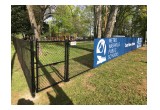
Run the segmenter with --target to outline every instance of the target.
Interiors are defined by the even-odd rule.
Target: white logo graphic
[[[104,39],[100,39],[102,40],[98,40],[100,41],[98,42],[96,51],[98,60],[97,63],[97,64],[104,63],[102,62],[106,61],[106,47],[105,40]]]
[[[138,38],[137,41],[137,48],[141,47],[142,45],[142,38]]]

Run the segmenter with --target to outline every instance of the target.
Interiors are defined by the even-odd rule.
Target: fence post
[[[33,39],[31,39],[30,42],[31,56],[31,76],[32,90],[32,96],[35,97],[35,81],[34,68],[34,48]]]
[[[39,59],[38,61],[39,53],[38,54],[39,50],[39,46],[38,39],[36,39],[35,50],[36,48],[36,92],[38,92],[38,84],[39,86],[38,81],[39,83],[38,78],[38,67],[39,61],[38,63]]]
[[[65,67],[64,78],[64,82],[70,81],[69,80],[69,40],[65,40]]]

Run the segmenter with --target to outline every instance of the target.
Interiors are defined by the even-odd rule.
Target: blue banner
[[[108,61],[124,54],[128,52],[136,49],[142,47],[142,38],[136,37],[122,37],[120,38],[100,38],[94,39],[94,62],[93,67],[96,67]]]

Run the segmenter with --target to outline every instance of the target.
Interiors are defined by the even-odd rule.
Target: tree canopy
[[[91,28],[91,24],[93,27],[93,15],[91,9],[93,8],[90,6],[75,6],[71,5],[63,6],[59,5],[61,6],[56,6],[56,7],[52,15],[53,20],[50,23],[50,27],[53,34],[56,35],[56,33],[61,33],[66,34],[68,33],[69,35],[76,34],[79,36],[88,35],[90,35]]]
[[[30,22],[28,16],[27,10],[25,5],[12,5],[11,8],[11,33],[21,33],[25,32],[29,33],[31,31],[31,27]]]
[[[48,36],[55,37],[53,36],[67,35],[72,36],[74,35],[80,37],[86,36],[103,37],[112,37],[112,35],[138,36],[146,37],[145,36],[145,34],[147,30],[147,6],[145,5],[90,5],[39,5],[35,5],[33,6],[32,6],[36,24],[37,24],[37,32],[39,33],[39,37],[44,36],[42,35]],[[11,8],[11,29],[12,29],[11,33],[31,33],[33,34],[35,27],[30,25],[34,23],[31,23],[29,19],[30,17],[28,13],[28,11],[25,5],[12,5]],[[46,23],[44,22],[47,18],[51,18],[51,20]]]
[[[144,37],[147,30],[147,6],[143,5],[128,5],[126,6],[121,6],[119,7],[119,11],[117,17],[116,23],[115,25],[114,34],[118,34],[128,36],[139,36]]]

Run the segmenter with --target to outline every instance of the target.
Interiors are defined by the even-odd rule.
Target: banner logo
[[[103,39],[99,40],[99,41],[97,45],[96,51],[97,57],[98,61],[97,59],[97,65],[106,61],[106,43],[104,39]]]

